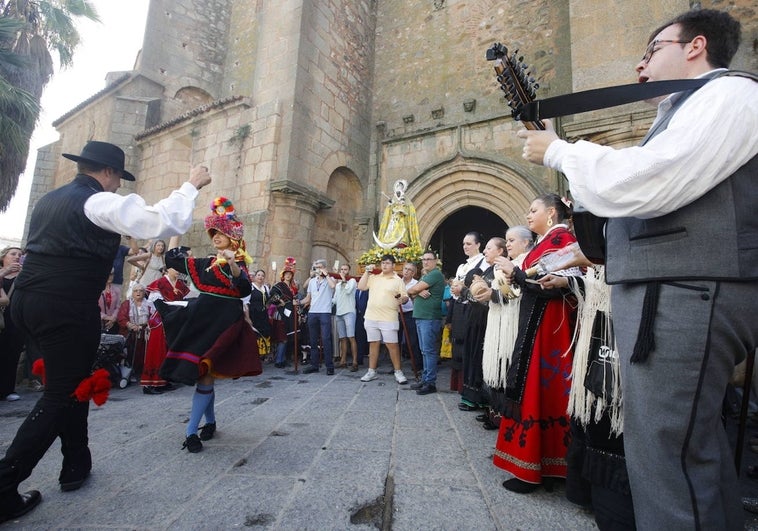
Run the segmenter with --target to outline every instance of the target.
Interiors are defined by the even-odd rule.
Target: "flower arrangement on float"
[[[377,246],[372,247],[361,255],[356,261],[357,264],[363,266],[373,264],[379,264],[383,255],[388,254],[393,256],[397,263],[414,262],[419,263],[424,252],[419,245],[412,245],[406,246],[402,245],[387,249]]]

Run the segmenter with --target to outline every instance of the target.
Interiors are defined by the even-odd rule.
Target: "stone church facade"
[[[59,155],[78,152],[87,139],[108,140],[126,149],[128,168],[138,179],[124,190],[137,192],[149,202],[158,201],[185,180],[191,164],[206,163],[215,181],[198,198],[194,226],[181,242],[205,251],[210,249],[201,224],[215,195],[231,197],[245,225],[247,247],[258,267],[269,271],[272,260],[281,265],[287,255],[296,257],[302,273],[315,258],[352,263],[370,244],[394,180],[405,179],[409,184],[406,195],[416,207],[423,245],[435,248],[452,271],[461,260],[460,239],[470,229],[501,237],[505,227],[524,223],[524,215],[533,197],[549,191],[566,192],[563,179],[554,172],[524,163],[515,131],[522,126],[512,120],[484,52],[496,41],[519,50],[540,84],[538,98],[636,81],[633,69],[645,49],[649,33],[657,24],[695,5],[730,10],[743,24],[743,46],[733,67],[758,71],[758,6],[756,0],[710,1],[484,0],[151,0],[143,46],[133,71],[111,73],[104,88],[53,122],[61,139],[39,151],[29,207],[45,192],[72,179],[76,167]],[[565,137],[623,147],[638,142],[654,117],[654,110],[641,103],[564,118],[557,125]]]

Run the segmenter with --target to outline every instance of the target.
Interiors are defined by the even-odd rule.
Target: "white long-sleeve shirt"
[[[687,99],[675,113],[667,128],[642,146],[617,149],[584,141],[571,144],[562,140],[552,142],[545,153],[543,164],[564,173],[569,181],[572,196],[592,213],[605,217],[626,217],[653,218],[675,211],[704,195],[758,153],[758,83],[745,77],[725,76],[709,82]],[[658,105],[659,117],[671,104],[669,96]]]
[[[191,183],[185,182],[179,189],[175,190],[167,197],[153,205],[147,205],[143,198],[135,194],[131,194],[124,196],[109,192],[99,192],[89,197],[84,205],[85,216],[96,225],[104,229],[123,235],[129,235],[138,239],[148,239],[183,234],[191,227],[192,215],[198,191]]]

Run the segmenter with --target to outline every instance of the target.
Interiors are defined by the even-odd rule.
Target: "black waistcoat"
[[[120,235],[101,228],[90,221],[84,214],[84,204],[91,195],[104,191],[99,182],[90,176],[79,174],[73,181],[43,196],[36,205],[31,217],[26,256],[23,269],[17,280],[16,290],[43,292],[53,296],[62,296],[74,301],[96,301],[104,287],[120,242]]]
[[[609,284],[663,280],[685,280],[702,279],[736,281],[758,279],[758,188],[755,183],[758,176],[758,156],[755,156],[714,188],[693,202],[671,213],[652,219],[628,218],[610,218],[607,225],[607,254],[606,279]],[[694,91],[688,91],[678,95],[677,100],[667,114],[654,124],[642,144],[666,128],[672,117],[684,102]],[[709,245],[716,252],[709,252]]]

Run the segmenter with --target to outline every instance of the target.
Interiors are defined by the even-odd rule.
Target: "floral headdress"
[[[250,265],[253,261],[245,249],[244,232],[244,228],[242,222],[238,220],[235,214],[235,210],[231,200],[225,197],[220,196],[215,198],[211,203],[211,213],[205,218],[204,223],[205,229],[211,238],[216,231],[230,238],[232,243],[231,247],[235,252],[235,260]]]

